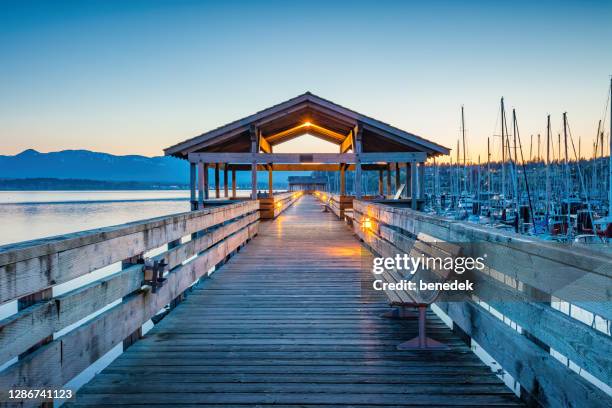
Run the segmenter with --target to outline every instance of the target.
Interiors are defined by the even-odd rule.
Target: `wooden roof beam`
[[[342,142],[340,146],[340,153],[345,153],[349,151],[349,150],[353,150],[354,151],[352,138],[353,133],[352,129],[351,131],[345,138]]]
[[[306,163],[301,163],[299,164],[272,164],[272,170],[275,171],[340,171],[340,164],[328,164]],[[366,171],[373,170],[386,170],[389,166],[386,164],[362,164],[362,170]],[[251,164],[228,164],[228,170],[245,171],[251,171]],[[265,171],[269,169],[269,165],[265,164],[257,164],[257,171]],[[354,171],[355,167],[355,164],[344,165],[346,171]]]
[[[423,152],[385,152],[347,153],[236,153],[232,153],[214,152],[216,153],[190,153],[188,157],[190,162],[217,163],[231,163],[244,164],[251,163],[263,164],[276,163],[289,164],[312,163],[329,164],[354,163],[358,162],[364,164],[382,164],[394,162],[425,162],[427,159],[427,153]]]
[[[328,129],[310,122],[306,122],[289,129],[271,135],[265,136],[266,140],[272,145],[281,143],[299,135],[308,133],[320,136],[326,140],[339,144],[345,139],[345,135]]]
[[[270,144],[260,133],[259,138],[259,146],[260,150],[266,153],[272,153],[272,147]]]

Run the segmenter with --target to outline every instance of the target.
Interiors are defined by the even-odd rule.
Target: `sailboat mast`
[[[433,160],[433,180],[432,191],[433,207],[436,212],[437,212],[438,208],[437,201],[437,192],[438,174],[438,170],[436,162],[436,158],[434,155]]]
[[[480,155],[478,155],[477,179],[477,189],[476,187],[477,193],[477,197],[478,215],[481,215],[482,206],[481,205],[481,170]]]
[[[592,185],[591,190],[592,188],[592,197],[600,197],[600,194],[598,194],[598,179],[599,181],[598,172],[598,160],[599,140],[599,136],[601,128],[601,118],[598,123],[594,146],[595,145],[593,158]]]
[[[603,130],[601,130],[600,135],[600,147],[601,145],[600,152],[600,159],[601,173],[603,179],[604,173],[604,134]],[[605,182],[606,181],[602,180],[602,190],[605,190]],[[601,193],[600,196],[601,198]]]
[[[491,143],[488,137],[487,138],[487,210],[489,213],[489,217],[492,218],[491,209]]]
[[[502,151],[501,174],[501,193],[505,200],[506,197],[505,192],[506,185],[505,162],[505,151],[506,147],[505,142],[505,114],[504,103],[504,99],[502,96],[501,101],[501,141]]]
[[[551,184],[550,181],[550,142],[552,137],[551,133],[550,116],[549,114],[547,117],[547,142],[546,165],[546,222],[548,222],[548,218],[550,207]]]
[[[610,130],[610,143],[609,164],[609,188],[608,211],[608,217],[612,223],[612,76],[610,82],[610,124],[609,122]]]
[[[565,156],[564,160],[565,164],[565,185],[566,195],[567,203],[566,201],[567,220],[568,226],[567,230],[568,236],[570,233],[570,226],[571,222],[570,213],[570,175],[568,159],[568,151],[567,128],[567,112],[563,112],[563,121],[564,143],[564,148]]]
[[[464,108],[463,104],[461,107],[461,122],[462,134],[463,156],[463,191],[467,191],[467,175],[466,152],[466,148],[465,131]]]
[[[513,128],[514,150],[514,160],[512,166],[513,172],[512,174],[514,190],[515,211],[517,220],[516,225],[515,232],[518,232],[522,230],[522,223],[520,211],[520,204],[518,182],[517,167],[518,163],[517,150],[517,126],[516,113],[514,107],[512,111]],[[512,163],[512,157],[510,157]],[[510,151],[510,155],[512,154]]]
[[[461,190],[460,177],[460,169],[459,165],[460,161],[460,143],[458,139],[457,142],[457,149],[456,170],[457,177],[456,184],[456,194],[457,192],[456,201],[456,205],[458,209],[459,202],[459,198],[461,193],[460,188]]]

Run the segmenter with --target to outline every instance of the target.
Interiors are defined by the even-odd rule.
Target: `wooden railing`
[[[264,219],[273,219],[275,218],[289,207],[304,193],[300,191],[292,191],[290,192],[277,193],[270,197],[259,198],[261,218]]]
[[[214,267],[223,262],[257,233],[259,220],[259,202],[243,201],[215,207],[116,226],[0,247],[0,305],[13,301],[18,302],[18,313],[0,321],[0,366],[14,358],[19,359],[0,373],[0,391],[19,388],[61,387],[117,345],[125,341],[124,347],[140,336],[141,326],[164,308],[179,301],[188,289]],[[60,295],[54,295],[54,289],[59,285],[121,261],[120,271]],[[146,264],[166,265],[162,280],[145,281],[145,274],[150,280],[151,269],[142,264],[144,256],[153,250],[159,253],[147,260]],[[113,306],[58,337],[58,332],[96,313],[114,302]]]
[[[339,218],[343,218],[346,210],[351,210],[354,196],[342,195],[320,191],[315,191],[314,194],[319,200],[327,204],[332,212]]]
[[[452,319],[454,328],[467,339],[472,339],[500,364],[502,368],[521,384],[522,390],[541,405],[547,407],[597,407],[610,406],[612,399],[602,390],[611,385],[612,371],[612,342],[609,323],[612,318],[612,257],[595,251],[575,247],[569,248],[544,241],[480,226],[429,215],[408,209],[354,200],[354,232],[375,252],[382,256],[393,256],[398,253],[408,253],[416,235],[422,232],[442,240],[461,244],[463,256],[480,257],[485,256],[485,270],[472,272],[469,278],[475,282],[476,292],[462,301],[437,303],[438,307]],[[600,330],[552,306],[555,300],[568,302],[577,306],[607,329]],[[581,375],[570,369],[565,358],[580,368]],[[500,317],[513,322],[514,326],[506,324]]]

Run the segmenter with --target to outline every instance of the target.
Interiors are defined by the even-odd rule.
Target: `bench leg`
[[[415,319],[419,316],[412,311],[408,310],[408,308],[404,306],[395,307],[389,311],[382,314],[381,317],[385,318],[394,319]]]
[[[418,325],[419,335],[416,337],[397,346],[397,350],[449,350],[450,348],[445,344],[430,338],[426,337],[426,315],[427,305],[418,305],[419,312]]]

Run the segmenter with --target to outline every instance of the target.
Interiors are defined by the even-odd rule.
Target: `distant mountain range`
[[[14,156],[0,155],[0,179],[13,179],[13,186],[16,179],[75,179],[111,182],[128,182],[152,184],[159,183],[164,184],[189,185],[189,166],[187,161],[171,157],[164,156],[148,157],[137,155],[118,156],[106,153],[94,152],[86,150],[65,150],[56,152],[42,153],[32,149],[28,149]],[[275,186],[286,184],[289,172],[275,172]],[[250,183],[250,172],[237,172],[237,185]],[[260,181],[267,181],[267,177],[261,176]]]

